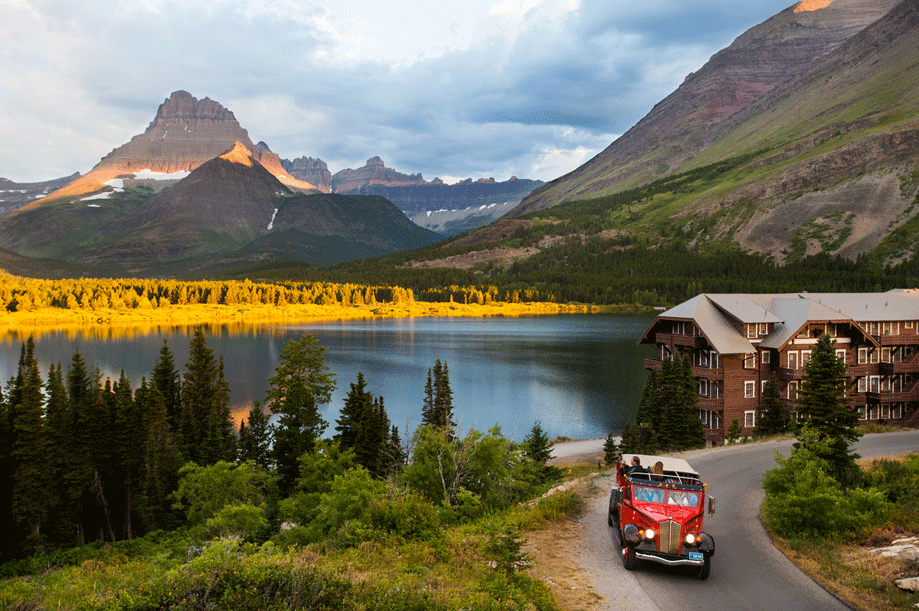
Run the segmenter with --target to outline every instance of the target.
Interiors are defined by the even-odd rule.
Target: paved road
[[[643,563],[638,571],[628,572],[622,566],[620,549],[605,521],[611,477],[598,480],[602,493],[593,499],[581,523],[584,546],[578,558],[591,577],[597,591],[605,596],[605,608],[635,611],[738,610],[773,610],[805,611],[844,610],[849,608],[813,582],[772,546],[759,520],[759,511],[764,494],[760,486],[761,474],[775,466],[775,451],[780,450],[787,456],[792,441],[726,447],[683,454],[708,482],[708,491],[718,502],[716,514],[706,518],[706,528],[716,539],[711,578],[701,582],[685,569],[668,568],[651,563]],[[864,458],[919,452],[919,431],[866,435],[855,447]]]

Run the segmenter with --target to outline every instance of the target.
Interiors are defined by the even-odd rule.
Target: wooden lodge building
[[[836,354],[847,363],[847,395],[863,423],[919,426],[919,290],[895,290],[883,293],[701,294],[660,314],[637,343],[657,346],[657,357],[645,360],[645,368],[660,370],[663,360],[670,359],[678,352],[691,357],[698,388],[698,403],[707,443],[722,443],[733,418],[739,420],[744,437],[753,433],[757,424],[759,402],[766,383],[773,375],[792,420],[797,417],[795,403],[805,366],[818,337],[828,332],[836,343]]]

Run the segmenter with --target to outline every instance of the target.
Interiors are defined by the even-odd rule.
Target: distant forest
[[[440,301],[452,293],[457,301],[469,294],[487,293],[499,301],[549,301],[562,303],[629,304],[644,306],[671,306],[701,293],[822,292],[874,292],[919,286],[919,255],[894,266],[882,266],[866,255],[853,261],[824,254],[811,256],[780,266],[760,256],[731,249],[718,249],[702,253],[678,243],[660,248],[649,248],[634,244],[627,238],[581,240],[572,238],[503,269],[494,265],[482,264],[467,270],[452,268],[425,269],[402,267],[405,261],[431,257],[431,249],[390,256],[384,259],[353,262],[325,269],[291,264],[247,269],[247,274],[267,282],[287,280],[388,284],[412,291],[416,300]],[[545,230],[540,227],[533,230],[520,230],[503,245],[510,247],[529,246]],[[437,256],[444,257],[483,248],[466,246],[441,249]]]

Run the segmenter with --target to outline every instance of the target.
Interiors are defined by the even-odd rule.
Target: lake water
[[[454,396],[454,418],[462,432],[474,427],[484,431],[498,424],[505,435],[521,442],[538,419],[550,437],[595,438],[620,429],[634,415],[646,378],[643,361],[654,354],[652,348],[635,344],[653,317],[632,315],[565,315],[521,318],[413,318],[326,322],[288,326],[250,327],[240,331],[217,327],[207,330],[208,346],[224,359],[235,414],[247,411],[255,400],[262,400],[284,344],[305,334],[313,334],[326,349],[325,361],[338,383],[331,403],[321,408],[331,436],[346,394],[359,371],[363,372],[369,392],[383,397],[389,417],[402,433],[419,425],[427,372],[438,358],[447,363]],[[36,354],[45,377],[50,364],[60,362],[66,371],[74,351],[78,348],[90,368],[97,366],[104,376],[117,380],[123,369],[136,389],[142,376],[150,377],[164,339],[168,342],[180,374],[184,374],[192,328],[169,328],[129,333],[95,329],[90,331],[44,332],[36,336]],[[15,371],[24,337],[11,331],[1,339],[0,380],[8,381]]]

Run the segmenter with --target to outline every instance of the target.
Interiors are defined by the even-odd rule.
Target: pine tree
[[[621,456],[621,452],[612,431],[610,431],[604,443],[604,464],[607,466],[617,465]]]
[[[552,458],[552,444],[549,439],[548,436],[542,428],[541,424],[538,420],[532,428],[529,434],[525,437],[522,447],[524,455],[531,459],[537,468],[537,476],[539,484],[553,481],[558,479],[561,474],[561,470],[556,467],[548,465],[548,461]]]
[[[214,464],[220,460],[235,459],[235,437],[229,411],[229,391],[220,365],[214,356],[213,350],[208,347],[203,330],[199,327],[195,331],[189,346],[189,357],[182,385],[182,411],[180,429],[183,446],[182,452],[186,459],[202,465]]]
[[[422,425],[435,425],[434,391],[432,381],[432,371],[429,367],[427,375],[427,379],[424,390],[424,398],[422,408]]]
[[[797,402],[799,412],[817,434],[814,444],[807,441],[800,443],[832,465],[832,475],[846,487],[858,482],[860,470],[855,461],[859,456],[851,451],[851,445],[862,435],[857,431],[858,413],[849,405],[845,395],[847,365],[835,355],[835,344],[827,333],[818,338],[810,360],[805,367]]]
[[[142,411],[135,403],[130,382],[122,369],[116,388],[115,416],[114,421],[114,484],[112,496],[113,512],[117,517],[116,523],[123,526],[122,538],[132,539],[134,535],[134,522],[143,479],[143,450],[146,438]]]
[[[169,348],[167,340],[164,339],[162,347],[159,354],[159,358],[153,370],[151,377],[151,383],[156,385],[163,398],[166,408],[170,427],[174,430],[179,426],[181,414],[181,377],[176,368],[173,353]]]
[[[765,384],[761,398],[761,402],[759,406],[759,417],[756,435],[775,435],[783,432],[787,429],[788,423],[788,416],[785,408],[781,400],[779,390],[773,375]]]
[[[357,381],[350,384],[350,389],[345,399],[340,418],[336,420],[336,432],[335,439],[340,442],[342,449],[356,448],[361,436],[363,427],[368,419],[368,415],[372,409],[374,399],[372,393],[366,390],[366,382],[362,372],[358,372]]]
[[[11,453],[15,468],[12,492],[12,519],[17,531],[15,539],[22,542],[24,552],[30,552],[44,548],[44,537],[41,529],[54,503],[52,474],[48,468],[52,458],[52,450],[45,429],[43,387],[36,361],[32,355],[25,365],[24,383],[20,390],[20,402],[12,407],[16,437]]]
[[[166,405],[156,384],[151,384],[148,388],[144,379],[141,386],[145,392],[136,394],[144,398],[143,409],[147,421],[144,458],[143,481],[143,497],[139,507],[147,530],[168,529],[178,526],[177,514],[172,508],[172,493],[177,489],[179,478],[178,472],[183,462],[180,450],[172,435]]]
[[[239,433],[239,443],[240,447],[239,458],[240,462],[252,461],[262,467],[269,472],[273,467],[271,452],[274,436],[274,425],[270,423],[268,416],[262,410],[260,402],[256,401],[250,410],[247,419],[241,423]]]
[[[280,361],[273,377],[269,379],[270,388],[266,392],[265,402],[278,418],[275,434],[274,458],[280,481],[279,487],[283,495],[287,495],[295,488],[300,472],[299,458],[305,453],[311,453],[327,425],[318,410],[318,403],[328,403],[335,385],[334,375],[329,373],[323,358],[325,348],[319,346],[315,337],[307,335],[298,340],[290,340],[281,352]]]
[[[449,370],[446,362],[442,363],[438,357],[432,370],[429,368],[422,411],[422,423],[448,429],[452,431],[456,425],[453,419],[453,394],[449,380]]]

